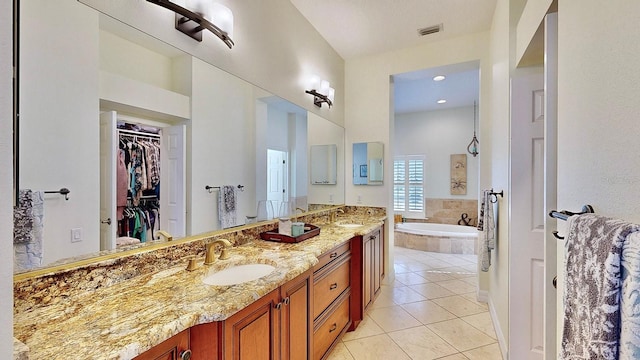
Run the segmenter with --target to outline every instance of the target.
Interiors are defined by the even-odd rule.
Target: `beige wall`
[[[236,44],[231,50],[212,34],[205,34],[202,44],[194,41],[174,29],[174,14],[168,10],[146,2],[132,2],[128,0],[80,0],[114,17],[199,58],[289,101],[340,125],[344,124],[344,61],[299,12],[289,0],[254,1],[250,0],[223,0],[218,2],[230,8],[234,16],[234,30],[233,39]],[[311,74],[316,74],[322,78],[328,80],[336,90],[334,106],[330,109],[326,106],[319,108],[313,105],[312,97],[303,92]]]
[[[5,241],[0,241],[0,359],[11,359],[13,355],[13,324],[12,315],[13,303],[12,276],[13,272],[12,263],[12,242],[7,240],[12,238],[12,200],[10,195],[12,191],[12,76],[12,6],[10,1],[1,1],[0,6],[0,193],[5,195],[0,197],[0,238]]]
[[[492,174],[488,184],[481,184],[482,187],[492,187],[497,191],[504,190],[504,196],[499,199],[497,217],[498,227],[496,249],[492,251],[491,266],[488,273],[488,293],[490,310],[497,321],[495,328],[503,353],[508,346],[509,321],[508,317],[509,303],[508,293],[509,275],[509,236],[508,203],[510,194],[509,189],[509,138],[510,134],[509,101],[510,88],[509,84],[510,68],[510,32],[509,13],[510,9],[508,0],[497,0],[492,27],[490,52],[492,60],[491,88],[491,106],[490,143],[491,149],[489,154],[491,163],[489,167],[482,167],[481,172],[487,171]]]
[[[558,151],[558,207],[565,209],[580,209],[583,204],[592,204],[598,214],[639,222],[640,218],[639,204],[640,164],[638,153],[640,130],[638,123],[640,111],[640,72],[637,67],[640,56],[640,28],[636,22],[640,13],[640,1],[617,1],[606,6],[595,0],[588,0],[579,2],[559,2],[559,26]]]
[[[433,223],[458,225],[458,221],[462,219],[462,214],[467,214],[467,218],[466,218],[471,226],[477,225],[478,215],[478,200],[457,199],[447,198],[442,199],[434,198],[425,198],[426,208],[426,217],[428,217],[427,222]]]

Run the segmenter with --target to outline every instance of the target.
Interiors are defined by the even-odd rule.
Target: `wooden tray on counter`
[[[269,241],[273,241],[287,243],[297,243],[319,235],[321,229],[317,226],[305,223],[303,227],[311,229],[307,230],[300,235],[295,237],[278,233],[278,228],[273,231],[269,231],[260,233],[261,239]]]

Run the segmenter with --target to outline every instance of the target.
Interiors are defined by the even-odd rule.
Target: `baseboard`
[[[502,353],[503,359],[509,359],[508,351],[507,342],[504,336],[504,334],[500,326],[493,302],[491,300],[488,296],[488,292],[485,291],[486,295],[485,295],[488,299],[489,312],[491,317],[498,342],[500,348]],[[480,296],[480,294],[477,295]]]
[[[480,302],[484,303],[488,303],[489,300],[488,291],[484,290],[477,290],[476,297],[477,301]]]

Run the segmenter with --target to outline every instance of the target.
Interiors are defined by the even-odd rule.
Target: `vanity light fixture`
[[[327,103],[330,108],[333,104],[335,93],[335,89],[331,88],[328,80],[322,80],[316,76],[312,76],[310,83],[311,90],[306,90],[305,93],[310,94],[314,96],[314,105],[321,107],[323,103]]]
[[[231,37],[233,26],[233,15],[230,9],[222,5],[205,0],[186,0],[178,1],[181,5],[175,3],[168,0],[147,0],[147,1],[175,12],[175,28],[180,31],[198,41],[202,41],[202,32],[204,29],[208,30],[219,38],[231,49],[235,45]],[[187,2],[192,11],[188,9],[181,4]],[[219,24],[215,26],[214,22]]]

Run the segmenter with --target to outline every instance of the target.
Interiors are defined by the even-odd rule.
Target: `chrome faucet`
[[[172,235],[170,235],[167,231],[161,230],[160,230],[156,232],[155,235],[160,238],[160,237],[164,237],[166,241],[172,241],[173,239]]]
[[[295,212],[295,220],[293,221],[297,222],[298,218],[297,217],[298,211],[302,212],[303,214],[305,211],[305,210],[299,207],[296,207]]]
[[[227,248],[229,248],[233,245],[227,240],[225,239],[217,239],[206,245],[205,256],[205,260],[204,265],[211,265],[215,263],[215,244],[219,243],[224,244],[220,254],[219,259],[224,260],[228,259],[230,257],[227,252]]]

